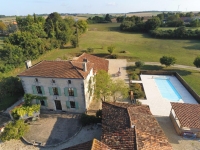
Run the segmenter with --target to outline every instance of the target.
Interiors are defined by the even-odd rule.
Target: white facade
[[[89,74],[88,75],[85,79],[81,79],[59,78],[52,78],[36,77],[20,76],[21,81],[25,92],[30,94],[39,95],[47,97],[47,100],[42,101],[36,100],[33,101],[33,103],[39,103],[41,104],[41,108],[45,109],[58,110],[81,113],[85,112],[89,105],[93,97],[94,86],[93,81],[94,76],[93,73],[93,69],[91,69]],[[74,89],[70,97],[70,95],[69,88]],[[54,90],[53,92],[53,87],[57,89],[57,93],[56,95]],[[40,89],[38,93],[38,87],[40,87],[41,91]]]

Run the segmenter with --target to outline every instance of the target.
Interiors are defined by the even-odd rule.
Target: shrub
[[[144,62],[140,61],[136,61],[138,62],[135,62],[135,66],[138,68],[142,68],[140,67],[144,66]]]
[[[93,53],[94,51],[94,49],[92,48],[87,48],[87,53]]]
[[[121,51],[119,52],[121,53],[128,53],[124,50],[123,50]]]
[[[119,57],[115,54],[114,54],[112,55],[111,56],[112,59],[117,59]]]
[[[102,110],[99,109],[96,113],[96,117],[98,118],[102,118]]]
[[[130,73],[130,79],[133,80],[139,80],[139,78],[137,74],[136,73],[132,73],[131,75]]]
[[[81,117],[81,124],[84,126],[96,123],[101,123],[101,118],[98,118],[95,116],[84,114],[82,114]]]
[[[160,58],[160,62],[161,64],[166,66],[167,67],[175,64],[176,60],[174,57],[166,56],[164,56]]]
[[[3,141],[5,141],[13,139],[19,139],[28,131],[28,127],[24,122],[24,120],[16,120],[18,121],[11,122],[6,125],[4,130],[2,134],[0,135],[0,139]]]
[[[193,64],[198,68],[200,68],[200,56],[197,56],[194,61]]]
[[[115,49],[115,46],[108,46],[107,49],[110,54],[112,54]]]

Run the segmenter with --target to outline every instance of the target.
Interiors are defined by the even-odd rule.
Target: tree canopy
[[[110,76],[106,71],[102,70],[99,70],[95,78],[95,82],[96,81],[94,94],[97,99],[101,99],[101,101],[108,101],[112,96],[113,100],[113,101],[117,101],[115,100],[126,98],[128,95],[128,87],[123,80],[112,80]]]
[[[161,64],[166,66],[167,67],[175,64],[176,60],[174,57],[168,56],[164,56],[160,58],[160,62]]]
[[[198,68],[200,68],[200,56],[197,56],[194,61],[193,64]]]

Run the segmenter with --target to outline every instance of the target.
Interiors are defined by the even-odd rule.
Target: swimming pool
[[[170,79],[160,78],[156,78],[154,79],[161,94],[163,98],[165,98],[172,102],[177,102],[181,99],[182,99],[180,95],[173,85],[170,81]]]

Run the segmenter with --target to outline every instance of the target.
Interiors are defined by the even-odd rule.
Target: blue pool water
[[[172,84],[169,79],[156,78],[154,79],[161,94],[163,98],[165,98],[172,102],[178,102],[181,98],[180,94],[178,92]]]

